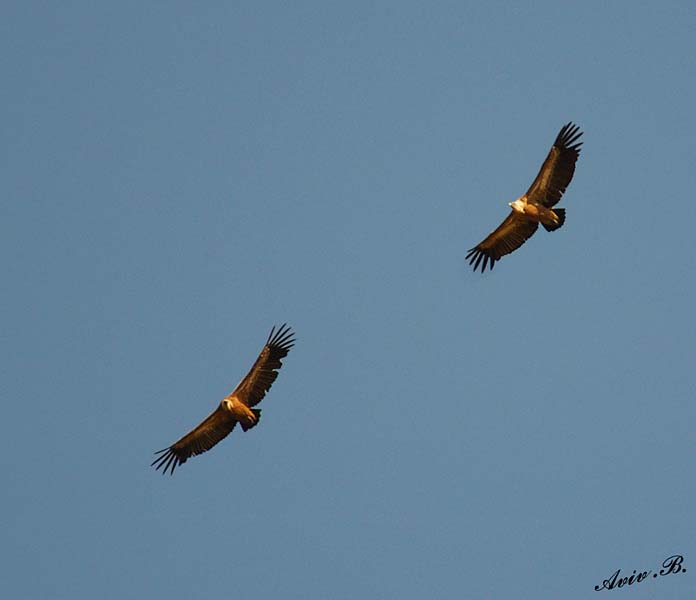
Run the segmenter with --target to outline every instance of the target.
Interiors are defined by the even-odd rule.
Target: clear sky
[[[0,570],[4,597],[27,599],[217,598],[266,599],[694,598],[696,593],[695,361],[696,9],[692,2],[253,2],[5,2],[0,12],[1,136],[0,218],[3,419]],[[568,221],[553,235],[542,230],[487,274],[473,273],[463,256],[508,215],[508,203],[527,190],[562,124],[572,120],[586,132],[575,176],[563,200]],[[273,325],[288,321],[298,338],[266,400],[260,427],[230,437],[165,478],[150,467],[153,452],[173,442],[208,415],[249,369]],[[627,589],[593,590],[618,569],[652,573]],[[687,572],[653,578],[665,557],[682,554]]]

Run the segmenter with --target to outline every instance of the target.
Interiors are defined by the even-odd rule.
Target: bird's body
[[[276,332],[275,327],[271,330],[267,341],[252,368],[231,394],[224,398],[213,413],[194,429],[169,447],[157,452],[158,456],[151,465],[159,469],[164,466],[163,473],[168,471],[172,474],[177,466],[183,464],[189,457],[206,452],[227,436],[235,427],[238,422],[245,432],[257,425],[260,418],[261,410],[253,407],[261,401],[277,377],[277,371],[282,365],[281,359],[285,357],[294,344],[294,335],[289,327],[283,325]]]
[[[547,231],[555,231],[565,223],[565,208],[553,208],[560,200],[568,185],[572,179],[582,143],[577,141],[582,134],[576,125],[569,123],[562,127],[551,149],[536,178],[526,194],[509,204],[513,210],[499,227],[475,247],[469,250],[466,256],[475,271],[481,264],[481,272],[485,271],[487,264],[492,269],[496,261],[517,249],[536,232],[540,222]]]
[[[559,226],[560,218],[554,210],[547,208],[541,204],[529,201],[526,196],[523,196],[510,204],[513,210],[523,218],[533,222],[538,222],[550,227]]]
[[[260,418],[260,409],[255,410],[249,408],[238,398],[234,396],[231,396],[224,399],[221,403],[221,410],[226,411],[234,421],[239,422],[245,432],[255,426],[258,422]]]

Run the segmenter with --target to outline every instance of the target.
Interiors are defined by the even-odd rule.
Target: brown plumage
[[[562,226],[565,221],[565,208],[552,209],[560,200],[567,187],[572,179],[582,143],[577,141],[582,135],[578,127],[571,122],[562,127],[537,176],[525,195],[510,204],[512,211],[499,227],[475,247],[468,251],[466,258],[476,271],[481,263],[481,272],[485,271],[487,264],[492,270],[496,261],[517,249],[536,232],[540,222],[547,231],[554,231]]]
[[[273,327],[264,346],[252,368],[232,393],[222,400],[216,410],[194,429],[171,446],[155,453],[159,455],[151,464],[158,470],[163,467],[163,475],[169,470],[172,475],[177,466],[185,463],[188,458],[208,451],[229,434],[239,422],[244,432],[253,427],[259,422],[261,410],[252,408],[261,402],[275,380],[282,365],[281,361],[293,346],[295,341],[294,334],[288,326],[284,324],[277,331]]]

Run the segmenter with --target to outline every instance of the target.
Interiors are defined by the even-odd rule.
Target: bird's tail
[[[254,416],[253,420],[250,418],[248,421],[240,420],[240,424],[243,430],[243,431],[247,431],[257,425],[260,419],[261,413],[261,409],[254,409],[250,409]]]
[[[562,208],[552,210],[556,215],[558,219],[558,222],[549,224],[545,223],[542,223],[545,229],[550,232],[558,229],[564,224],[566,217],[566,209]]]

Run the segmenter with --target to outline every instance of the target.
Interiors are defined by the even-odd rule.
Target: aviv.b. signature
[[[659,571],[653,572],[649,570],[637,573],[635,569],[629,577],[621,577],[621,569],[617,569],[608,579],[603,580],[602,584],[594,586],[595,591],[609,590],[643,582],[649,577],[652,572],[652,578],[657,578],[659,573],[660,577],[678,573],[686,573],[686,569],[683,565],[684,557],[681,555],[673,555],[666,558],[662,563],[662,567]]]

